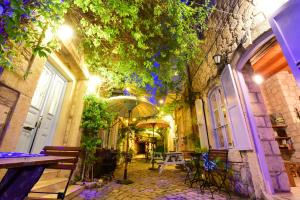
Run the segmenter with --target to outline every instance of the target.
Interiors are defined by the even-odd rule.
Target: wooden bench
[[[185,165],[185,161],[183,155],[183,153],[181,152],[174,152],[170,153],[167,153],[165,154],[166,156],[165,160],[161,162],[158,162],[159,175],[160,174],[161,174],[164,169],[165,166],[170,165]]]
[[[63,192],[43,192],[31,191],[31,193],[51,194],[57,194],[57,199],[64,199],[72,176],[77,164],[79,155],[82,148],[78,147],[74,147],[54,146],[45,146],[42,151],[41,153],[42,153],[48,156],[55,156],[73,158],[66,161],[60,162],[56,164],[52,164],[46,167],[46,169],[55,169],[66,170],[70,171],[70,172],[67,183]],[[44,199],[42,198],[37,198],[40,199]],[[35,198],[31,198],[29,199],[33,199]]]

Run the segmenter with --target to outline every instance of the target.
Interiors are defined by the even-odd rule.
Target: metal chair
[[[203,191],[204,187],[208,187],[211,193],[213,199],[213,193],[216,191],[221,192],[222,190],[228,194],[230,199],[231,197],[230,190],[226,185],[226,181],[229,177],[228,178],[229,173],[228,156],[228,150],[222,150],[210,149],[208,153],[208,160],[209,162],[214,161],[217,165],[215,166],[210,168],[204,167],[205,183],[199,188]]]

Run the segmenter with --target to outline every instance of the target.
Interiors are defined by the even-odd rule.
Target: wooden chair
[[[31,191],[31,193],[51,194],[57,194],[57,199],[61,199],[63,200],[65,198],[66,194],[71,178],[76,167],[81,149],[80,147],[74,147],[54,146],[45,146],[41,153],[46,155],[53,156],[69,157],[73,158],[72,161],[64,162],[60,162],[60,163],[47,166],[46,169],[54,169],[65,170],[69,170],[70,172],[67,183],[63,192],[45,192]],[[29,198],[32,199],[36,199],[34,198]],[[37,199],[41,199],[43,198],[39,198]]]

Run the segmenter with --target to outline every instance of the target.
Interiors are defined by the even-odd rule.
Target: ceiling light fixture
[[[263,76],[262,76],[258,74],[254,74],[252,78],[252,79],[255,83],[259,85],[263,83],[264,81],[264,80]]]

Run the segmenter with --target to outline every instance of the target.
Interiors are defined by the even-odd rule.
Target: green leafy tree
[[[20,52],[25,48],[30,50],[35,55],[45,57],[53,50],[58,48],[57,40],[46,41],[44,40],[47,30],[50,32],[55,32],[64,19],[64,16],[70,4],[66,1],[58,0],[5,0],[0,3],[0,66],[12,70],[15,66],[13,63],[16,58],[20,56]]]
[[[97,149],[102,142],[100,138],[99,133],[100,129],[105,129],[109,128],[114,116],[111,112],[108,111],[108,104],[105,100],[98,97],[94,95],[89,95],[85,97],[84,111],[83,111],[81,125],[83,132],[81,143],[82,148],[84,149],[86,154],[84,166],[87,166],[87,171],[85,167],[84,167],[83,174],[85,171],[89,172],[96,160],[95,155]]]
[[[201,4],[193,4],[187,5],[179,0],[134,0],[130,1],[110,0],[74,0],[74,4],[71,9],[69,15],[77,18],[79,22],[79,27],[82,37],[82,44],[84,51],[86,61],[92,71],[97,72],[111,80],[118,86],[122,87],[124,83],[130,81],[131,74],[136,74],[140,77],[139,84],[143,86],[146,84],[154,84],[153,78],[151,72],[157,73],[163,84],[171,89],[175,87],[173,79],[174,74],[178,75],[179,79],[183,79],[185,75],[185,67],[186,63],[196,58],[200,50],[199,45],[201,41],[198,36],[199,32],[206,28],[206,20],[211,10],[208,0]]]

